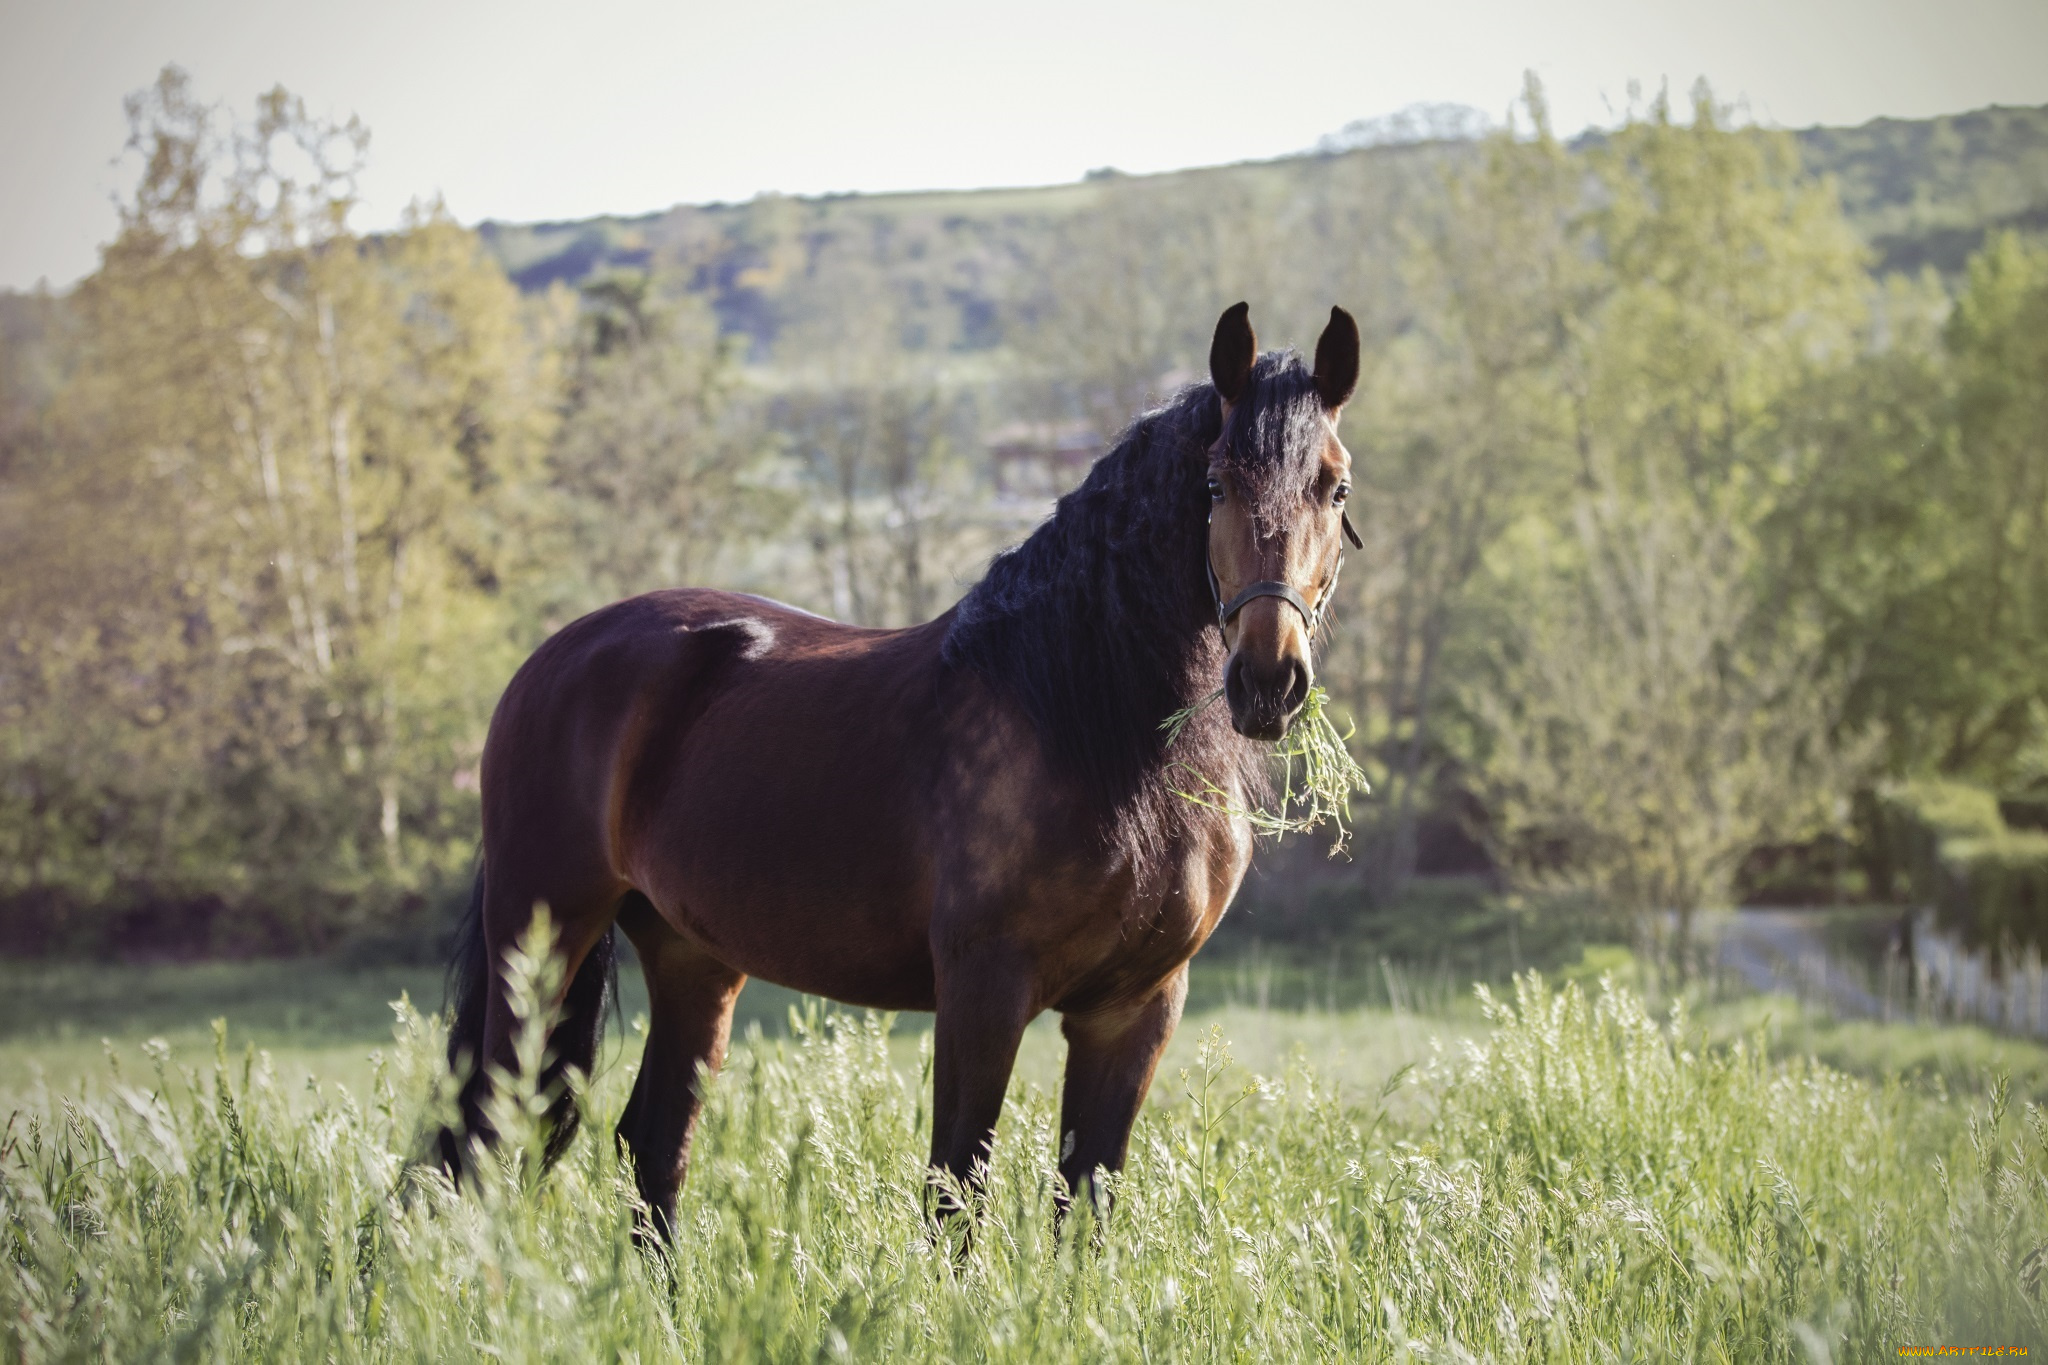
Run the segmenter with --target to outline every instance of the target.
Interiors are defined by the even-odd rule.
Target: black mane
[[[1172,791],[1198,789],[1193,772],[1255,801],[1268,790],[1262,747],[1236,734],[1221,703],[1205,708],[1166,750],[1160,727],[1165,718],[1208,695],[1220,683],[1224,654],[1207,579],[1208,452],[1219,436],[1221,406],[1212,384],[1186,387],[1164,406],[1138,418],[1027,540],[1000,555],[960,603],[942,649],[947,664],[971,668],[1013,697],[1030,718],[1053,763],[1094,797],[1102,837],[1146,875],[1175,832],[1207,814]],[[1264,522],[1276,520],[1287,496],[1310,486],[1322,443],[1305,438],[1304,422],[1321,414],[1312,377],[1294,352],[1260,356],[1246,398],[1235,408],[1222,458]]]

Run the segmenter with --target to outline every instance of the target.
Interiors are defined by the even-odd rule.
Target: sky
[[[1135,173],[1285,154],[1351,122],[1425,102],[1465,103],[1501,119],[1531,69],[1545,82],[1560,131],[1610,123],[1628,106],[1630,85],[1682,95],[1700,75],[1760,121],[1788,128],[1957,112],[1990,104],[2048,104],[2048,0],[1469,0],[1299,0],[1283,5],[1044,0],[974,5],[926,0],[582,1],[544,5],[518,0],[356,0],[346,7],[281,0],[0,0],[0,287],[66,286],[93,268],[136,167],[122,160],[123,98],[172,62],[186,68],[198,95],[248,111],[257,93],[281,82],[327,117],[361,116],[373,134],[356,227],[391,227],[410,201],[440,196],[461,221],[564,219],[783,194],[1059,183],[1106,165]]]

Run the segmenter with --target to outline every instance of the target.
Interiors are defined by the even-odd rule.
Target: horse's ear
[[[1314,381],[1325,410],[1333,413],[1350,400],[1356,388],[1360,371],[1361,343],[1359,329],[1353,317],[1340,307],[1333,307],[1329,321],[1317,344],[1314,368]]]
[[[1211,377],[1225,405],[1234,405],[1243,395],[1248,384],[1257,352],[1255,335],[1249,321],[1249,303],[1239,302],[1223,312],[1216,325],[1210,356]]]

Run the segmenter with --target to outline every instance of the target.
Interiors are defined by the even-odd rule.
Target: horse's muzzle
[[[1248,738],[1270,741],[1281,739],[1306,700],[1312,679],[1305,661],[1287,654],[1263,666],[1254,664],[1241,653],[1234,651],[1225,669],[1225,696],[1234,729]]]

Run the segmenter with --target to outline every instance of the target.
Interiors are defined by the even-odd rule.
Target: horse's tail
[[[459,1178],[464,1164],[465,1130],[470,1124],[475,1082],[482,1070],[481,1049],[492,974],[483,922],[487,868],[480,852],[469,904],[459,920],[451,947],[443,993],[451,1012],[446,1055],[451,1072],[462,1081],[462,1116],[456,1123],[441,1128],[437,1141],[441,1164],[450,1176]]]
[[[480,1132],[480,1103],[488,1083],[483,1048],[487,1006],[499,976],[489,954],[484,918],[489,870],[487,860],[480,855],[470,902],[456,929],[448,966],[446,993],[452,1011],[446,1056],[452,1072],[463,1080],[460,1127],[443,1127],[438,1143],[442,1165],[451,1175],[460,1176],[467,1135]],[[566,1070],[573,1067],[592,1075],[610,1007],[617,1001],[616,927],[610,927],[584,958],[564,997],[558,1019],[549,1036],[548,1060],[540,1080],[541,1094],[556,1093],[548,1114],[550,1129],[543,1161],[551,1165],[575,1135],[580,1115],[566,1084]]]
[[[483,913],[486,891],[486,868],[480,852],[468,906],[458,921],[450,951],[444,993],[452,1011],[446,1054],[451,1068],[465,1068],[475,1062],[480,1052],[489,986],[488,948],[483,930]]]

